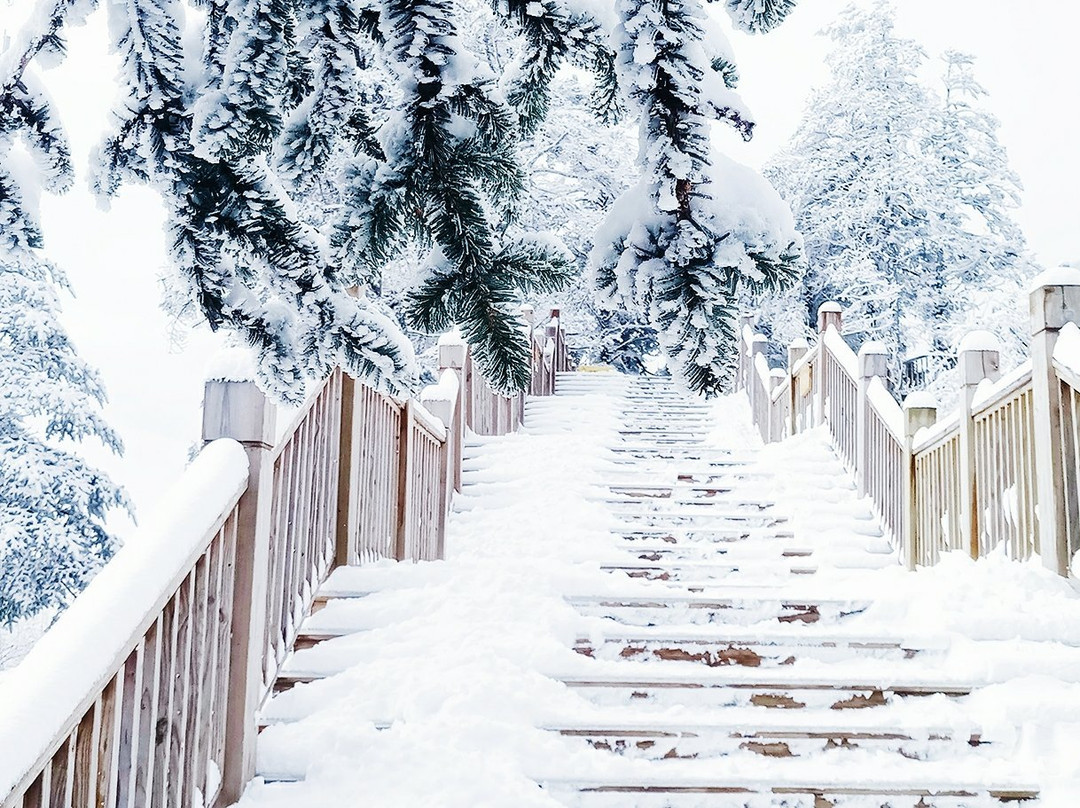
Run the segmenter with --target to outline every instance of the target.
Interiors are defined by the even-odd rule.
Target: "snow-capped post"
[[[805,339],[799,338],[790,343],[787,351],[789,388],[789,416],[788,433],[790,437],[798,433],[798,411],[799,381],[794,371],[795,367],[809,351],[809,346]]]
[[[250,351],[236,348],[219,354],[208,372],[204,392],[202,434],[204,444],[220,438],[231,438],[241,443],[249,457],[248,485],[238,504],[229,659],[228,703],[225,708],[225,746],[222,792],[223,805],[237,801],[255,772],[256,714],[262,694],[262,668],[266,638],[266,615],[273,478],[271,455],[275,437],[275,408],[254,382]]]
[[[760,429],[761,421],[762,403],[759,399],[764,389],[767,398],[767,391],[759,378],[757,370],[757,355],[764,357],[768,342],[767,338],[763,335],[755,333],[750,342],[747,387],[748,396],[750,400],[751,411],[754,422]]]
[[[826,409],[826,383],[827,365],[823,340],[825,334],[830,326],[835,328],[838,334],[842,332],[842,307],[836,301],[828,301],[820,305],[817,313],[820,351],[819,372],[816,382],[818,390],[817,413],[816,425],[824,424]]]
[[[438,347],[440,378],[447,371],[452,372],[457,379],[457,396],[454,407],[454,420],[447,430],[454,435],[454,443],[450,460],[454,490],[460,492],[462,484],[462,455],[467,414],[466,407],[470,399],[465,373],[468,348],[458,332],[450,332],[439,338]]]
[[[749,347],[746,338],[747,328],[752,333],[754,318],[753,314],[740,314],[739,319],[739,324],[737,344],[739,348],[737,370],[736,389],[746,389],[748,385],[750,364]]]
[[[887,348],[881,342],[869,341],[861,346],[858,355],[858,367],[856,413],[856,452],[855,473],[858,493],[859,497],[867,495],[867,468],[870,461],[868,454],[867,425],[869,404],[868,395],[871,381],[876,377],[886,380],[889,359]]]
[[[928,397],[921,393],[913,393],[906,398],[903,405],[904,421],[904,448],[901,478],[902,496],[902,554],[908,570],[914,571],[919,557],[918,548],[919,540],[918,517],[914,446],[914,439],[919,430],[933,426],[937,419],[937,410]]]
[[[999,378],[1000,344],[994,335],[985,331],[974,331],[963,337],[958,350],[958,367],[962,391],[959,430],[959,475],[961,515],[960,523],[961,535],[961,546],[969,548],[972,558],[976,560],[979,556],[979,535],[975,449],[975,427],[972,415],[972,405],[978,387],[983,380],[995,381]]]
[[[774,400],[775,391],[782,386],[788,375],[784,369],[775,368],[770,371],[769,397],[769,443],[776,442],[784,439],[784,428],[785,424],[784,411],[779,399]]]
[[[1032,324],[1031,354],[1032,360],[1033,400],[1039,551],[1046,566],[1061,575],[1067,575],[1069,565],[1067,511],[1069,494],[1065,490],[1061,433],[1062,411],[1059,380],[1053,361],[1054,350],[1062,327],[1070,322],[1080,323],[1080,271],[1063,267],[1042,273],[1035,279],[1030,297]]]
[[[357,507],[359,460],[363,448],[359,445],[362,431],[355,422],[355,406],[356,380],[339,368],[336,372],[341,373],[341,392],[338,477],[335,553],[335,566],[347,566],[353,557],[351,545],[354,537],[358,536],[358,511]]]

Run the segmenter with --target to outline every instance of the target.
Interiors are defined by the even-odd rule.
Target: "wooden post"
[[[1062,410],[1060,395],[1060,382],[1053,364],[1053,353],[1061,329],[1067,322],[1080,322],[1080,272],[1064,268],[1046,273],[1037,277],[1030,298],[1032,325],[1031,354],[1032,358],[1033,399],[1039,551],[1046,566],[1061,575],[1067,575],[1069,567],[1068,526],[1069,496],[1076,498],[1076,492],[1066,492],[1065,485],[1061,432]]]
[[[452,397],[440,393],[437,388],[426,388],[421,397],[422,406],[442,422],[446,436],[440,451],[440,500],[437,515],[438,520],[436,558],[440,560],[445,557],[445,531],[447,514],[450,506],[452,492],[455,490],[455,477],[460,475],[460,443],[461,435],[459,431],[460,419],[456,411],[457,395],[460,387],[452,370],[446,369],[443,374],[450,373],[453,377],[450,382],[454,389]],[[446,383],[440,380],[440,385]]]
[[[773,402],[773,395],[777,388],[781,386],[787,377],[787,373],[783,369],[775,368],[770,371],[770,377],[768,401],[769,425],[769,434],[768,443],[777,442],[783,439],[784,420],[781,415],[782,409],[777,402]]]
[[[809,347],[807,341],[801,338],[793,341],[788,348],[789,405],[789,436],[793,436],[798,433],[798,420],[797,405],[799,393],[798,380],[793,372],[795,365],[808,353]]]
[[[438,342],[440,371],[450,370],[456,375],[458,382],[458,391],[454,409],[453,423],[447,428],[454,433],[454,445],[450,460],[451,464],[454,490],[460,492],[462,483],[462,459],[466,413],[465,409],[467,397],[465,370],[468,349],[466,344],[459,339],[443,338]]]
[[[766,337],[760,334],[755,334],[752,338],[748,360],[747,390],[750,401],[752,420],[760,429],[761,425],[760,420],[762,409],[762,404],[759,400],[760,395],[757,375],[757,364],[756,359],[758,355],[764,355],[768,343]],[[767,391],[766,383],[762,381],[761,388]]]
[[[568,370],[568,367],[561,316],[561,309],[554,307],[551,311],[551,318],[555,323],[554,327],[555,335],[555,353],[553,359],[553,367],[556,372],[562,372]],[[554,394],[554,381],[552,391]]]
[[[413,404],[411,398],[401,404],[398,441],[397,442],[398,489],[397,505],[397,525],[394,555],[396,560],[401,561],[414,555],[414,548],[409,548],[409,540],[411,523],[409,506],[412,498],[412,470],[410,466],[411,445],[413,438]]]
[[[886,378],[888,365],[888,352],[884,345],[875,341],[868,341],[862,345],[858,354],[858,376],[857,381],[855,474],[858,494],[861,498],[867,494],[868,441],[867,436],[868,404],[868,391],[871,380],[875,377]]]
[[[206,381],[204,396],[202,436],[205,443],[220,438],[232,438],[243,444],[249,460],[248,485],[238,504],[234,575],[225,731],[224,770],[222,774],[222,800],[225,805],[236,802],[255,771],[256,713],[261,703],[266,639],[266,613],[273,478],[273,469],[270,457],[275,435],[275,409],[252,381]]]
[[[746,327],[752,328],[754,320],[754,316],[750,314],[741,314],[739,318],[738,336],[737,343],[739,351],[739,361],[737,365],[738,376],[736,389],[747,389],[749,380],[749,376],[747,368],[750,366],[749,355],[744,337]]]
[[[976,457],[972,405],[978,385],[985,379],[996,381],[999,376],[999,363],[1000,353],[998,339],[986,331],[975,331],[964,337],[960,344],[958,354],[958,367],[962,392],[960,405],[959,438],[959,477],[961,513],[960,526],[960,548],[967,547],[973,559],[979,558],[979,505],[977,500]]]
[[[902,472],[902,510],[901,517],[903,546],[902,550],[907,568],[914,572],[919,557],[918,548],[920,539],[918,525],[918,492],[916,487],[915,456],[913,449],[914,437],[920,429],[931,426],[936,422],[937,412],[936,407],[927,405],[918,395],[908,396],[904,404],[904,448]]]
[[[817,382],[817,413],[816,424],[820,425],[825,422],[827,391],[827,372],[826,351],[823,343],[825,334],[830,326],[835,328],[838,334],[842,332],[842,307],[836,302],[830,301],[822,304],[818,310],[819,354],[819,372]]]
[[[358,486],[357,479],[360,453],[364,448],[359,446],[360,432],[355,422],[355,402],[357,381],[340,369],[335,371],[341,375],[340,433],[335,551],[335,566],[346,566],[356,561],[355,540],[358,536]]]
[[[543,372],[546,379],[544,395],[554,395],[556,390],[558,357],[557,356],[559,326],[548,323],[544,330],[545,341],[544,345]],[[559,310],[552,310],[553,318]],[[548,355],[549,347],[551,351],[550,359]]]

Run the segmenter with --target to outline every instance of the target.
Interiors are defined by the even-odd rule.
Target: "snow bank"
[[[164,598],[172,593],[205,547],[207,535],[223,513],[233,505],[247,485],[248,465],[244,450],[236,441],[218,440],[204,448],[133,541],[124,546],[41,639],[19,666],[5,675],[0,714],[0,795],[14,788],[72,718],[80,717],[156,616]]]

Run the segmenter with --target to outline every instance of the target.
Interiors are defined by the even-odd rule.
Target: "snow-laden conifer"
[[[334,363],[390,391],[409,386],[414,376],[412,350],[391,321],[365,299],[351,297],[329,261],[323,238],[300,217],[287,188],[267,160],[280,129],[288,85],[286,72],[291,5],[277,0],[236,0],[223,6],[212,3],[207,19],[202,86],[191,86],[185,69],[181,20],[174,5],[150,0],[134,0],[110,6],[113,46],[123,58],[124,99],[117,110],[118,129],[101,148],[96,186],[104,194],[112,194],[123,180],[150,182],[163,194],[173,240],[172,257],[188,286],[189,300],[214,328],[229,327],[258,349],[263,382],[281,398],[296,399],[306,378],[323,375]]]
[[[98,375],[79,358],[59,320],[57,289],[68,289],[63,274],[42,257],[43,240],[35,200],[40,189],[59,194],[69,189],[73,176],[69,146],[31,63],[44,51],[63,52],[59,34],[66,15],[85,10],[70,2],[43,9],[8,54],[18,58],[4,61],[0,97],[0,623],[8,624],[66,604],[114,552],[116,541],[104,527],[109,509],[129,507],[125,495],[107,476],[78,456],[78,443],[94,438],[115,452],[122,451],[119,438],[101,417],[105,393]]]
[[[992,326],[1015,357],[1022,344],[1021,312],[979,325],[989,312],[1015,309],[1020,278],[1032,275],[1023,238],[1009,215],[1020,188],[995,135],[996,122],[972,105],[980,90],[971,75],[968,57],[950,56],[945,100],[918,79],[927,57],[918,43],[895,33],[892,7],[882,1],[866,9],[849,8],[824,32],[836,43],[828,58],[833,78],[813,94],[793,139],[768,167],[767,174],[790,204],[805,243],[808,267],[798,287],[764,305],[761,318],[780,344],[804,335],[815,321],[817,308],[828,299],[844,304],[847,332],[886,343],[894,359],[893,380],[900,382],[899,362],[906,357],[928,356],[931,377],[941,377],[954,363],[956,344],[967,329]]]

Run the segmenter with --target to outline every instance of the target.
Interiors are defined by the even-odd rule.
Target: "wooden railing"
[[[1047,565],[1064,576],[1080,546],[1080,330],[1080,273],[1060,271],[1041,278],[1032,293],[1032,359],[1001,379],[998,374],[999,352],[991,335],[978,331],[961,343],[957,365],[963,394],[957,411],[938,421],[936,407],[921,394],[910,395],[901,409],[888,391],[885,379],[889,361],[881,345],[865,343],[857,356],[841,338],[841,307],[826,303],[820,310],[817,342],[812,348],[801,342],[790,346],[787,370],[769,369],[764,360],[767,342],[743,321],[737,382],[748,394],[755,423],[765,442],[780,440],[824,423],[836,449],[909,566],[934,564],[945,551],[962,550],[977,558],[1001,546],[1012,558],[1025,559],[1039,553]]]
[[[462,451],[467,428],[493,435],[514,431],[521,424],[523,398],[497,396],[473,368],[467,346],[456,338],[440,340],[440,379],[416,400],[395,400],[337,371],[328,377],[277,439],[274,408],[251,381],[232,379],[236,362],[207,383],[204,402],[204,449],[184,475],[163,513],[111,561],[16,669],[6,674],[0,706],[0,791],[2,808],[208,808],[234,803],[253,774],[257,711],[269,694],[319,588],[334,566],[385,558],[425,560],[443,557],[446,519],[454,489],[460,490]],[[557,312],[538,327],[526,324],[535,350],[531,388],[553,393],[555,373],[568,363]]]

